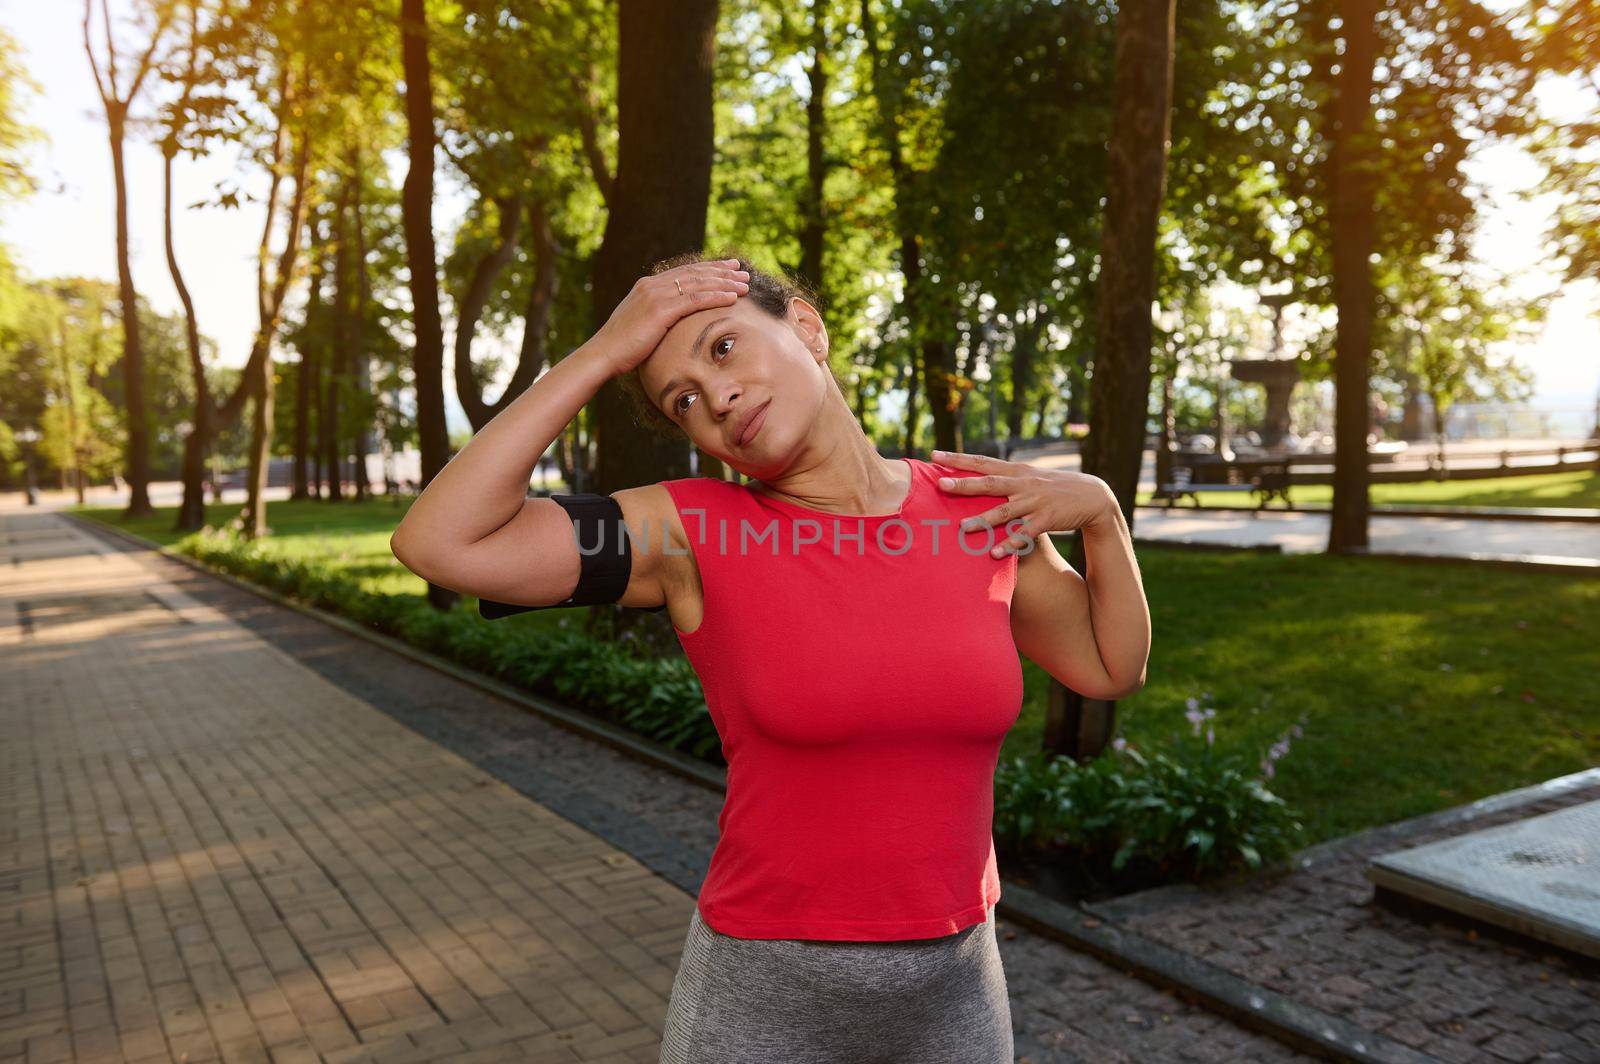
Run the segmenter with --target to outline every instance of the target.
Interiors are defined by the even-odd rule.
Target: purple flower
[[[1206,739],[1208,746],[1213,744],[1214,740],[1214,727],[1209,725],[1207,727]]]
[[[1120,751],[1126,748],[1127,742],[1125,738],[1119,735],[1118,737],[1114,738],[1111,744],[1114,749]]]

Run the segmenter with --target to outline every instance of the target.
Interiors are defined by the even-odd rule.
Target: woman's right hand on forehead
[[[687,315],[711,308],[731,306],[739,296],[748,293],[749,273],[740,269],[737,258],[692,263],[640,278],[614,310],[591,342],[612,362],[614,376],[633,369],[652,353],[675,324]]]

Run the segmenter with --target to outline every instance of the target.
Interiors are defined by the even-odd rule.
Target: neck
[[[779,477],[754,482],[754,486],[767,493],[810,508],[849,514],[882,514],[896,512],[910,490],[910,463],[881,456],[851,416],[847,430],[833,433],[819,433],[819,439],[830,441],[808,450]]]

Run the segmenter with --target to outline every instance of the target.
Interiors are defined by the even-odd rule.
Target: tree
[[[1111,487],[1130,529],[1146,438],[1153,345],[1152,301],[1155,294],[1156,231],[1164,190],[1171,125],[1175,0],[1125,0],[1118,12],[1105,215],[1098,282],[1094,373],[1091,384],[1090,429],[1082,454],[1082,471],[1100,477]],[[1045,747],[1078,756],[1094,755],[1112,738],[1114,703],[1088,699],[1053,681],[1046,722]],[[1087,561],[1081,536],[1075,538],[1071,564],[1087,576]]]
[[[1415,264],[1436,253],[1455,260],[1466,254],[1475,207],[1462,167],[1474,143],[1527,131],[1532,113],[1527,92],[1538,61],[1530,45],[1525,8],[1511,7],[1497,14],[1476,0],[1444,0],[1411,6],[1389,0],[1272,0],[1261,7],[1256,25],[1266,41],[1254,81],[1264,87],[1259,105],[1242,117],[1271,141],[1301,145],[1272,178],[1283,199],[1283,220],[1297,231],[1292,268],[1295,292],[1310,303],[1335,306],[1338,324],[1332,347],[1336,389],[1334,490],[1328,550],[1362,549],[1367,543],[1368,442],[1375,330],[1380,330],[1373,271]]]
[[[1505,354],[1509,341],[1526,341],[1543,317],[1545,300],[1494,296],[1489,293],[1507,287],[1504,277],[1485,282],[1471,276],[1461,264],[1435,259],[1388,271],[1380,286],[1380,315],[1385,349],[1393,353],[1394,371],[1430,399],[1437,452],[1436,475],[1442,479],[1446,473],[1445,451],[1446,427],[1451,407],[1462,400],[1521,401],[1532,395],[1531,371]]]
[[[924,241],[919,231],[920,201],[925,195],[925,186],[907,160],[900,136],[902,94],[878,39],[878,22],[869,0],[862,0],[860,16],[872,71],[873,93],[878,105],[879,130],[891,174],[900,257],[899,266],[905,281],[904,302],[914,346],[920,357],[912,367],[904,448],[908,454],[916,449],[917,395],[919,386],[925,389],[933,421],[935,446],[956,452],[962,448],[957,413],[959,399],[954,389],[953,347],[943,328],[952,316],[947,286],[939,287],[940,273],[934,272],[925,277]],[[892,10],[903,20],[911,14],[905,7]]]
[[[412,302],[413,358],[423,487],[432,481],[451,456],[446,427],[443,388],[443,331],[438,291],[437,260],[432,223],[435,136],[428,21],[424,0],[401,0],[400,14],[409,164],[402,192],[402,208]],[[453,590],[429,583],[426,598],[436,609],[449,609],[459,596]]]
[[[191,356],[197,406],[185,452],[184,495],[175,527],[192,531],[204,524],[203,473],[205,458],[229,432],[253,397],[247,502],[237,521],[247,537],[266,534],[264,491],[273,435],[273,350],[289,291],[298,271],[301,231],[312,198],[308,180],[315,134],[328,121],[326,97],[314,78],[337,46],[340,34],[325,18],[332,8],[305,6],[301,0],[253,0],[212,6],[204,0],[189,0],[190,35],[167,65],[167,78],[176,88],[178,103],[167,110],[163,143],[168,169],[177,153],[202,154],[213,139],[239,140],[246,158],[268,171],[268,183],[262,229],[257,249],[256,293],[257,317],[249,358],[239,375],[210,388],[201,361]],[[170,201],[168,203],[168,263],[181,299],[188,302],[176,251],[170,243]],[[244,198],[237,188],[219,187],[211,206],[236,210]]]
[[[163,243],[170,276],[182,305],[186,348],[194,398],[188,433],[184,436],[181,472],[183,494],[175,521],[177,531],[195,531],[204,525],[204,483],[206,458],[220,415],[214,394],[208,382],[194,304],[181,267],[174,239],[173,171],[175,158],[184,151],[196,158],[204,154],[208,140],[226,135],[224,129],[231,104],[218,83],[221,77],[211,63],[215,56],[215,43],[208,42],[201,0],[187,0],[183,9],[187,32],[182,43],[162,66],[163,77],[177,88],[177,98],[163,110],[160,148],[163,156]]]
[[[253,539],[267,535],[265,492],[272,450],[275,386],[273,351],[287,295],[299,267],[300,250],[311,193],[308,180],[317,133],[325,131],[327,117],[317,81],[326,56],[335,49],[329,9],[299,0],[257,0],[241,16],[243,70],[252,75],[253,91],[265,114],[263,133],[268,136],[265,164],[269,174],[267,212],[258,249],[258,327],[242,385],[253,399],[246,502],[237,520],[244,538]],[[280,224],[283,231],[282,246],[274,257],[272,244]]]
[[[1370,263],[1374,242],[1375,182],[1373,168],[1377,161],[1371,126],[1377,39],[1375,20],[1377,0],[1338,0],[1344,46],[1340,57],[1330,131],[1329,180],[1333,290],[1338,316],[1335,362],[1335,462],[1329,532],[1329,550],[1368,546],[1370,387],[1374,294]]]
[[[624,0],[619,4],[618,159],[603,241],[594,258],[592,280],[592,330],[597,331],[637,280],[657,261],[703,247],[713,158],[712,92],[718,5],[716,0],[688,0],[669,6],[641,0]],[[690,473],[687,446],[639,429],[615,380],[606,382],[593,402],[598,454],[594,491],[605,493]]]
[[[21,199],[37,189],[37,180],[29,166],[28,153],[43,137],[43,132],[24,120],[22,95],[26,91],[39,92],[40,88],[21,63],[19,45],[8,32],[0,28],[0,198],[6,200]]]
[[[1558,195],[1559,203],[1549,237],[1563,259],[1566,280],[1600,280],[1600,117],[1600,36],[1600,7],[1595,0],[1566,0],[1550,6],[1547,23],[1540,27],[1539,46],[1534,53],[1540,67],[1552,75],[1572,78],[1588,106],[1575,108],[1575,116],[1566,122],[1551,122],[1541,132],[1533,147],[1548,171],[1533,193]]]
[[[464,412],[476,432],[529,386],[550,358],[563,263],[570,246],[557,227],[582,225],[574,199],[586,192],[590,177],[601,200],[609,196],[612,184],[600,137],[592,80],[593,50],[603,46],[601,15],[582,4],[559,7],[524,0],[508,5],[498,0],[469,0],[463,26],[436,38],[435,66],[451,89],[441,145],[479,196],[444,265],[447,290],[455,295],[454,384]],[[479,332],[503,334],[511,318],[521,317],[521,336],[511,374],[496,400],[488,399],[485,388],[503,360],[492,355],[480,361],[473,356]],[[588,174],[571,166],[573,157],[583,157]]]
[[[107,0],[99,0],[104,39],[104,71],[91,34],[95,0],[84,0],[82,27],[84,47],[107,120],[114,179],[117,256],[124,345],[123,367],[129,426],[127,442],[126,469],[130,492],[129,503],[123,514],[125,519],[149,516],[155,513],[148,497],[149,467],[149,442],[145,427],[143,365],[138,316],[138,301],[131,270],[128,222],[128,199],[124,160],[124,144],[130,107],[142,88],[172,16],[168,6],[157,8],[145,48],[135,61],[132,79],[124,86],[119,82],[118,51]]]

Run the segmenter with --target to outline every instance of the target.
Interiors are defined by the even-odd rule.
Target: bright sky
[[[37,150],[35,171],[46,187],[29,200],[0,214],[0,235],[23,268],[36,277],[76,274],[115,279],[114,197],[104,120],[81,41],[82,6],[75,0],[0,0],[0,22],[21,42],[26,66],[43,91],[29,101],[29,121],[46,131],[49,141]],[[203,333],[217,341],[224,364],[244,364],[255,324],[255,255],[264,208],[254,202],[239,210],[183,210],[177,217],[175,241]],[[1558,285],[1538,236],[1546,227],[1549,203],[1523,203],[1513,194],[1536,179],[1539,171],[1517,148],[1502,146],[1482,152],[1471,166],[1471,176],[1489,187],[1491,204],[1474,257],[1499,269],[1520,271],[1528,291],[1546,291]],[[1600,391],[1600,287],[1589,284],[1568,287],[1551,307],[1550,320],[1541,338],[1519,354],[1536,371],[1538,403],[1590,409]],[[133,267],[138,291],[158,309],[175,312],[179,305],[166,267],[161,232],[161,162],[159,153],[145,138],[131,137],[126,144]],[[234,182],[233,159],[178,160],[175,203],[188,204],[213,196],[217,184]],[[1548,95],[1555,111],[1594,104],[1558,85]],[[446,231],[460,214],[460,204],[443,201],[436,208],[435,226]],[[262,183],[253,177],[246,188],[259,193]],[[112,8],[128,10],[127,0],[117,0]],[[451,422],[465,425],[456,409]],[[136,42],[123,30],[124,45]],[[150,114],[148,102],[135,113]]]

